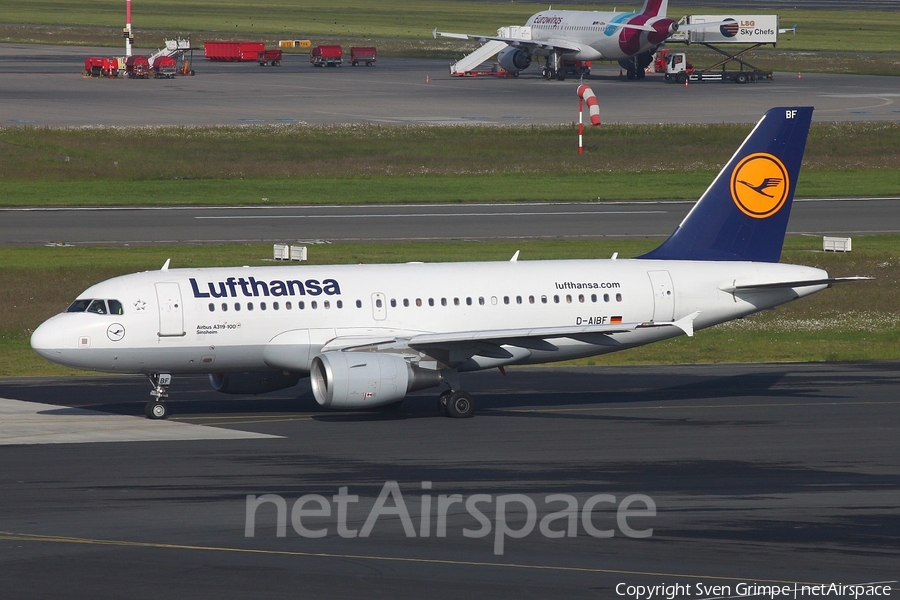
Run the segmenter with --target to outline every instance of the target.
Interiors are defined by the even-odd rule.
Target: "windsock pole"
[[[132,49],[133,39],[131,21],[131,0],[126,0],[126,25],[123,34],[125,38],[126,48],[126,57],[132,56]]]
[[[579,154],[583,154],[583,121],[584,103],[587,103],[590,118],[592,126],[599,126],[601,123],[598,100],[589,86],[585,85],[580,85],[577,90],[577,94],[579,98],[579,116],[578,139],[578,148]]]

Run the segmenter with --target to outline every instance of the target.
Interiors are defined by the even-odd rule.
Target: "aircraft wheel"
[[[457,391],[452,393],[447,404],[447,415],[452,418],[469,418],[473,416],[474,412],[474,403],[469,393],[462,391]]]
[[[149,401],[145,407],[145,413],[148,418],[155,420],[165,419],[168,415],[168,409],[166,403],[159,401]]]

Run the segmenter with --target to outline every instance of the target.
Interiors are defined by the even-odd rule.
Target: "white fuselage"
[[[770,263],[677,261],[629,259],[373,265],[301,266],[182,269],[145,272],[117,277],[89,288],[78,298],[116,300],[122,305],[121,314],[63,313],[48,320],[33,333],[32,345],[41,356],[58,363],[91,370],[130,373],[213,373],[270,370],[308,372],[311,359],[324,350],[350,346],[354,340],[401,339],[420,334],[622,323],[668,323],[699,311],[692,327],[700,329],[751,314],[824,289],[825,285],[735,293],[725,290],[741,285],[827,278],[827,273],[816,268]],[[510,346],[510,357],[499,361],[477,356],[461,370],[556,361],[616,351],[679,335],[678,327],[653,327],[615,334],[565,337],[555,340],[552,348]]]
[[[669,34],[674,21],[664,16],[650,17],[635,13],[580,11],[548,10],[536,14],[528,19],[526,26],[531,28],[531,40],[537,42],[545,42],[552,45],[558,43],[578,46],[581,51],[564,53],[567,57],[577,60],[616,60],[649,51],[662,43]],[[659,31],[654,32],[618,27],[609,23],[618,24],[639,21],[642,26],[656,27]],[[534,53],[547,54],[539,49]]]

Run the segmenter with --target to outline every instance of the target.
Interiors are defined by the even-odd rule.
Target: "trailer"
[[[174,58],[167,56],[160,56],[154,59],[152,68],[155,78],[163,78],[170,79],[175,77],[176,73],[176,62]]]
[[[142,55],[133,55],[126,58],[125,65],[126,74],[128,78],[148,79],[150,75],[151,69],[149,61],[147,57]]]
[[[362,63],[369,67],[373,66],[377,59],[377,49],[374,47],[350,47],[351,65],[355,67]]]
[[[209,61],[241,62],[258,61],[259,53],[265,51],[265,45],[263,42],[241,41],[229,41],[213,40],[215,41],[204,41],[204,55]]]
[[[114,78],[119,76],[118,59],[114,58],[100,57],[86,57],[85,64],[84,75],[88,77],[107,77]]]
[[[271,49],[269,50],[265,50],[258,53],[257,60],[260,66],[280,66],[283,58],[283,52],[279,49]]]
[[[712,81],[740,83],[740,84],[773,79],[772,71],[761,70],[739,58],[740,54],[721,61],[710,67],[703,69],[697,69],[688,61],[686,53],[669,53],[666,58],[666,72],[664,77],[666,82],[683,84],[689,82],[707,82]],[[741,65],[740,70],[727,70],[724,65],[733,60],[737,60]]]
[[[343,52],[340,45],[320,45],[313,48],[310,54],[310,61],[313,66],[318,67],[339,67],[342,63]]]

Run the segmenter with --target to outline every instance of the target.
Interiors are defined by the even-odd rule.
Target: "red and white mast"
[[[131,0],[126,0],[126,25],[123,34],[125,41],[126,57],[132,56],[132,47],[134,40],[131,24]]]

